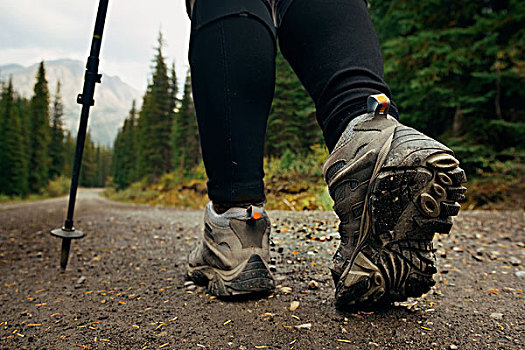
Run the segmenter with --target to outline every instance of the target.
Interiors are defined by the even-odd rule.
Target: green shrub
[[[13,199],[9,196],[2,194],[0,194],[0,203],[8,202],[12,200]]]
[[[497,119],[495,120],[491,120],[484,125],[483,130],[480,130],[479,134],[482,138],[482,143],[492,145],[498,151],[502,151],[506,149],[516,147],[521,149],[525,148],[525,122],[510,122],[503,120]]]
[[[56,197],[65,195],[69,193],[70,185],[70,179],[64,176],[60,176],[48,182],[47,186],[43,189],[42,194],[45,197]]]
[[[288,149],[286,150],[281,158],[277,158],[273,157],[265,159],[265,173],[268,178],[279,177],[294,178],[298,176],[312,178],[317,178],[322,176],[322,166],[328,155],[326,147],[319,145],[314,145],[310,147],[310,152],[306,154],[296,154]]]

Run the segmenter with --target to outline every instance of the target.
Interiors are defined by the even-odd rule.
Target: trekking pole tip
[[[62,244],[61,253],[60,264],[62,271],[65,271],[68,261],[71,242],[72,239],[79,239],[84,237],[85,233],[81,231],[78,231],[73,228],[71,229],[66,229],[64,226],[63,228],[55,229],[50,232],[53,236],[57,237],[62,238]]]

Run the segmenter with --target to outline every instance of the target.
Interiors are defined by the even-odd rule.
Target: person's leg
[[[275,29],[269,5],[261,0],[196,0],[191,7],[191,35],[189,55],[193,89],[193,95],[198,122],[203,157],[208,177],[208,195],[211,201],[205,208],[203,238],[188,257],[187,276],[199,284],[207,284],[211,294],[219,296],[268,292],[274,289],[275,283],[268,268],[270,221],[261,204],[265,201],[263,179],[263,150],[266,125],[274,90],[276,45],[275,40]]]
[[[194,100],[198,122],[203,158],[208,177],[208,194],[213,203],[219,207],[260,203],[264,202],[263,167],[264,140],[267,120],[273,96],[275,80],[275,56],[276,52],[275,31],[269,6],[260,0],[195,0],[193,7],[189,56]]]
[[[343,308],[357,304],[398,301],[427,292],[435,283],[432,276],[436,271],[432,246],[433,233],[448,233],[452,225],[451,216],[457,215],[459,208],[458,200],[463,199],[465,174],[449,148],[413,129],[402,125],[397,120],[397,110],[389,103],[390,92],[383,80],[383,66],[378,43],[364,0],[282,0],[277,8],[280,21],[278,32],[281,50],[316,103],[318,121],[322,128],[327,146],[331,152],[323,168],[323,173],[334,202],[334,209],[341,221],[339,228],[341,243],[334,257],[333,277],[336,285],[336,304]]]
[[[390,91],[383,79],[383,64],[378,39],[372,24],[365,1],[361,0],[297,0],[293,1],[283,0],[277,3],[277,17],[279,21],[278,35],[281,51],[296,73],[315,103],[318,122],[322,129],[326,144],[331,152],[349,121],[367,111],[367,99],[369,95],[383,93],[390,97]],[[397,109],[393,105],[389,112],[397,118]]]

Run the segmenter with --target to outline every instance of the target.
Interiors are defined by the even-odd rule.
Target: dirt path
[[[98,196],[98,191],[84,190],[80,193],[75,225],[89,234],[82,240],[73,242],[70,264],[63,275],[58,269],[60,240],[48,235],[49,230],[63,224],[66,198],[29,203],[0,205],[0,349],[372,349],[520,349],[525,347],[525,300],[523,292],[525,277],[525,216],[523,212],[464,212],[457,219],[451,235],[437,237],[436,246],[438,252],[438,284],[429,294],[390,309],[372,312],[342,313],[335,310],[332,283],[328,273],[329,259],[337,244],[335,216],[328,212],[270,212],[273,222],[273,256],[279,287],[275,294],[259,300],[225,302],[212,298],[201,289],[184,281],[184,260],[201,230],[202,215],[200,211],[167,209],[114,203]],[[291,301],[300,301],[296,311],[289,310]]]

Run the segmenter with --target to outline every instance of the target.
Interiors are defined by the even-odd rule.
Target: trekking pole
[[[98,73],[99,57],[104,26],[108,5],[108,0],[100,0],[96,18],[90,53],[87,61],[83,89],[82,93],[77,96],[77,103],[82,105],[80,121],[77,138],[75,155],[68,206],[67,217],[63,227],[51,231],[51,235],[62,238],[60,265],[64,271],[67,265],[71,242],[72,239],[79,239],[85,236],[84,232],[76,230],[73,225],[73,221],[76,198],[83,153],[90,107],[94,105],[94,101],[93,97],[96,83],[100,83],[102,75]]]

